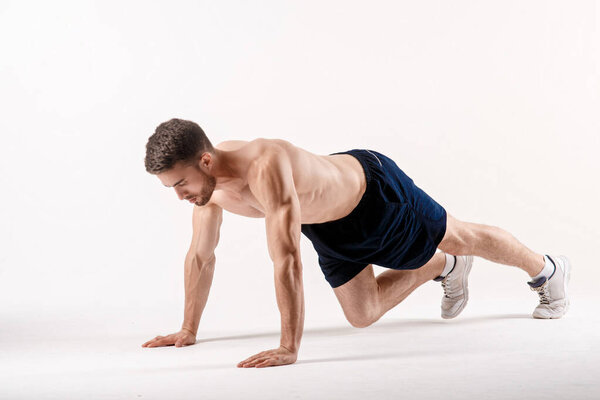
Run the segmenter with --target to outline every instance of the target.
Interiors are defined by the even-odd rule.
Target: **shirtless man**
[[[147,172],[156,175],[165,186],[174,188],[179,198],[194,203],[192,241],[185,260],[185,301],[184,320],[180,332],[148,340],[142,347],[194,345],[200,319],[207,300],[212,280],[223,209],[244,216],[265,218],[269,254],[273,262],[277,303],[281,314],[280,347],[258,353],[238,363],[237,367],[262,367],[289,364],[296,362],[303,330],[304,310],[302,267],[299,245],[301,232],[312,241],[326,280],[330,283],[348,321],[353,327],[367,327],[400,302],[419,286],[430,280],[440,281],[443,288],[442,318],[455,318],[464,308],[468,299],[468,276],[475,256],[523,269],[530,277],[529,286],[539,294],[540,302],[532,314],[537,318],[560,318],[568,309],[567,285],[571,267],[566,256],[551,256],[533,252],[509,233],[498,227],[457,220],[423,191],[389,158],[375,150],[357,149],[326,155],[313,154],[284,140],[259,138],[252,141],[225,141],[214,147],[199,126],[191,121],[172,119],[159,125],[147,142],[145,163]],[[372,264],[390,268],[378,276],[374,275]]]

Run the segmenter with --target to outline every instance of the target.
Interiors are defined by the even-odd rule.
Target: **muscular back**
[[[251,164],[267,154],[270,149],[276,146],[287,154],[292,166],[293,182],[300,204],[302,224],[326,222],[344,217],[357,205],[366,188],[366,182],[364,172],[359,161],[349,154],[318,155],[296,146],[286,140],[261,138],[250,141],[224,141],[214,147],[229,152],[235,166],[234,170],[236,176],[218,185],[209,201],[235,214],[259,218],[265,216],[264,210],[248,187],[247,173]]]

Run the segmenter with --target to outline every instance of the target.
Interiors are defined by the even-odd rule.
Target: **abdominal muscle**
[[[266,139],[260,138],[250,142],[242,141],[229,141],[221,143],[215,147],[225,151],[242,150],[244,154],[264,154],[264,148],[276,143],[287,152],[292,164],[293,178],[301,209],[301,224],[321,223],[339,219],[349,214],[359,202],[366,189],[366,180],[362,166],[356,158],[349,154],[320,155],[312,153],[287,141],[279,139]],[[265,216],[263,209],[250,190],[246,181],[245,177],[240,177],[245,184],[237,192],[219,190],[214,191],[210,201],[233,213],[250,217],[260,218]],[[247,167],[240,169],[247,171]]]

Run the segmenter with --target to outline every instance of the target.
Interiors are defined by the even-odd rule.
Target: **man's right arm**
[[[212,281],[216,259],[214,252],[219,240],[222,217],[222,208],[215,203],[208,203],[204,206],[194,206],[192,221],[193,229],[192,241],[185,259],[184,270],[185,303],[184,312],[184,321],[180,332],[165,336],[159,336],[144,343],[141,347],[153,347],[173,345],[177,346],[194,344],[201,316],[207,301]]]
[[[222,208],[214,203],[209,203],[204,206],[194,207],[192,222],[193,228],[192,242],[185,259],[184,278],[185,296],[184,319],[182,328],[196,335],[201,316],[207,301],[212,282],[216,258],[214,252],[219,240],[222,217]]]

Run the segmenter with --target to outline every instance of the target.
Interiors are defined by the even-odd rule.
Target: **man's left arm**
[[[286,152],[278,146],[274,146],[251,166],[248,172],[248,183],[251,191],[264,208],[267,238],[269,254],[274,264],[274,276],[277,302],[281,315],[281,339],[279,348],[261,352],[239,363],[237,367],[260,367],[289,364],[296,362],[303,330],[304,318],[304,299],[302,273],[302,265],[299,246],[301,229],[300,206],[293,179],[291,162]]]

